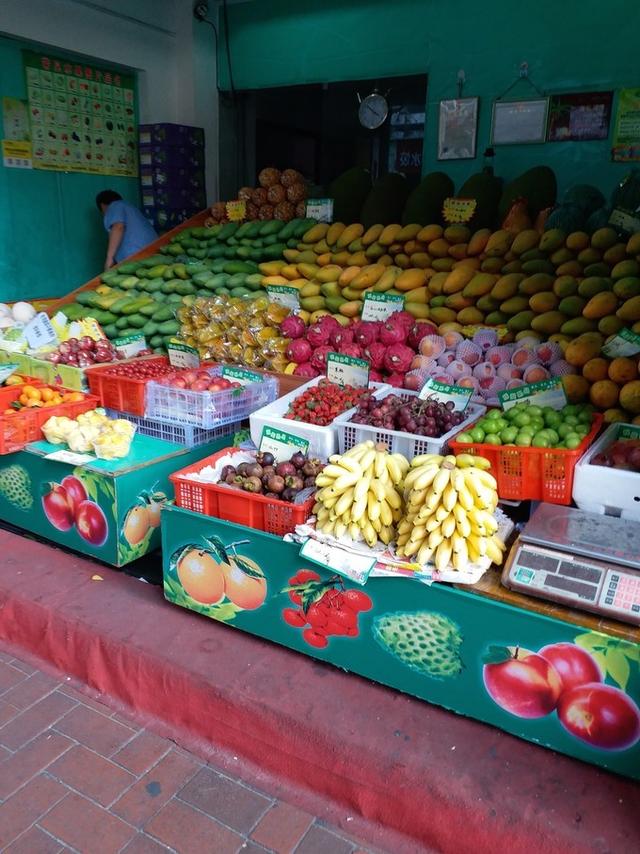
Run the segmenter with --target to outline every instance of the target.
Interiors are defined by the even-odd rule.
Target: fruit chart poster
[[[23,51],[34,168],[40,169],[135,177],[137,173],[137,132],[134,76],[114,70],[92,66],[83,61],[27,51]]]

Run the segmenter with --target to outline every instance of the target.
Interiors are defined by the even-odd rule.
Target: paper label
[[[620,427],[617,434],[616,438],[617,440],[624,439],[640,440],[640,426],[632,425],[625,425],[624,427]]]
[[[167,346],[167,351],[170,364],[174,367],[179,368],[197,369],[200,365],[200,358],[198,350],[190,346],[176,343],[172,343]]]
[[[259,451],[272,453],[277,462],[287,461],[295,452],[300,451],[306,454],[308,450],[309,444],[308,440],[285,431],[266,426],[262,430],[259,447]]]
[[[231,366],[224,366],[222,370],[222,376],[228,379],[239,383],[242,385],[259,382],[264,382],[264,376],[256,372],[247,369]]]
[[[146,341],[144,335],[140,334],[139,335],[135,335],[114,339],[112,343],[116,350],[122,354],[124,358],[131,358],[147,348]]]
[[[464,223],[471,220],[475,212],[477,205],[477,200],[472,198],[465,198],[449,197],[444,200],[443,207],[443,217],[447,223]]]
[[[419,393],[419,399],[434,398],[440,402],[445,404],[449,401],[453,401],[455,410],[464,411],[467,407],[473,393],[473,389],[448,385],[429,378],[422,387]]]
[[[384,321],[394,313],[403,309],[404,303],[404,296],[384,293],[369,292],[365,294],[363,307],[361,315],[361,320],[372,321]]]
[[[5,363],[0,368],[0,384],[4,383],[4,381],[14,373],[18,368],[18,364],[14,363]]]
[[[619,208],[615,208],[612,212],[609,219],[609,224],[618,230],[620,230],[630,235],[640,230],[640,217],[636,216],[629,212]]]
[[[610,358],[633,356],[640,352],[640,336],[627,328],[623,328],[606,344],[602,348],[602,354]]]
[[[235,200],[226,203],[226,212],[228,220],[232,222],[237,221],[243,221],[246,217],[246,205],[245,201]]]
[[[322,198],[320,199],[308,199],[306,205],[306,217],[315,219],[319,222],[331,223],[333,220],[333,214],[334,200],[330,198]]]
[[[299,293],[296,288],[282,285],[272,285],[267,288],[267,293],[271,302],[279,304],[291,309],[293,311],[298,311],[300,307],[299,298]]]
[[[58,450],[60,451],[53,452],[45,456],[45,459],[67,463],[74,465],[80,465],[88,462],[92,462],[96,459],[94,455],[73,452],[69,450]]]
[[[58,339],[55,331],[48,316],[45,312],[40,312],[25,326],[24,333],[29,349],[35,350],[56,342]]]
[[[309,537],[303,545],[300,551],[300,557],[337,573],[359,584],[364,584],[377,562],[376,558],[369,555],[356,553]]]
[[[559,410],[568,404],[561,378],[557,377],[536,383],[527,384],[517,388],[498,392],[498,397],[503,410],[505,411],[520,403],[552,408]]]
[[[370,366],[368,361],[366,360],[333,352],[329,352],[327,359],[327,377],[330,381],[343,386],[350,385],[355,387],[368,386],[369,380],[369,372]]]

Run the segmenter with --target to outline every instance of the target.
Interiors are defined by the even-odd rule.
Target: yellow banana
[[[458,490],[458,504],[463,507],[465,511],[470,511],[474,509],[475,505],[474,497],[466,487],[464,486]]]
[[[431,485],[434,492],[441,496],[450,479],[451,470],[448,468],[441,468],[436,475]]]
[[[371,521],[372,526],[378,535],[382,528],[383,527],[382,522],[380,517],[376,518],[378,519],[371,520]]]
[[[391,508],[388,503],[384,498],[383,500],[379,502],[380,510],[380,517],[384,526],[391,526],[393,523],[393,516]]]
[[[362,471],[366,473],[371,467],[374,464],[376,456],[376,451],[372,448],[366,450],[362,457],[359,461]]]
[[[430,533],[428,537],[428,541],[429,547],[434,549],[441,543],[444,538],[440,528],[438,528]]]
[[[448,538],[452,537],[456,529],[456,524],[454,516],[450,513],[443,521],[441,525],[441,529],[445,537]]]
[[[393,484],[399,484],[403,478],[403,473],[397,460],[391,455],[387,455],[385,462],[390,477]]]
[[[496,480],[489,472],[476,468],[474,472],[474,475],[479,482],[484,486],[490,490],[497,491],[498,486]]]
[[[330,463],[323,469],[321,475],[330,478],[335,479],[340,477],[345,474],[345,469],[337,464]]]
[[[433,484],[438,476],[443,471],[435,466],[432,466],[427,468],[417,477],[413,483],[413,488],[417,490],[423,489]]]
[[[369,490],[371,479],[370,475],[365,475],[357,483],[354,488],[354,502],[358,501],[364,496],[366,496]]]
[[[473,456],[474,463],[475,467],[486,471],[491,468],[491,463],[488,459],[481,456]]]
[[[451,512],[456,505],[458,496],[457,492],[454,487],[449,483],[443,492],[442,497],[442,503],[443,507],[448,511],[446,512]]]
[[[379,533],[379,537],[382,542],[386,545],[393,541],[394,535],[393,528],[390,526],[383,526]]]
[[[334,483],[334,478],[328,476],[323,473],[321,473],[316,476],[315,482],[317,487],[322,487],[329,486]]]
[[[371,521],[378,519],[380,517],[381,509],[380,502],[372,492],[369,492],[367,500],[367,518]]]
[[[413,458],[411,462],[411,468],[420,467],[425,464],[434,462],[440,465],[444,459],[443,456],[435,454],[424,454]]]
[[[407,473],[410,467],[409,461],[402,454],[394,453],[389,456],[398,464],[403,475]]]
[[[429,533],[439,528],[441,523],[436,517],[435,515],[434,515],[427,519],[425,527],[426,531]]]
[[[362,476],[362,469],[358,461],[355,459],[344,456],[342,456],[339,461],[338,465],[350,472]]]
[[[463,453],[456,456],[456,464],[458,468],[465,468],[476,465],[477,457],[471,454],[467,453]]]
[[[375,474],[376,478],[382,478],[384,472],[387,470],[386,461],[387,454],[383,451],[377,451],[375,457]]]
[[[387,485],[384,498],[389,505],[392,509],[400,509],[402,506],[402,502],[400,497],[395,489],[391,485]]]
[[[440,522],[447,518],[449,514],[449,510],[441,503],[436,509],[435,514],[435,518]]]
[[[436,550],[434,563],[438,571],[444,571],[449,565],[451,557],[452,551],[451,543],[448,539],[444,539],[439,545]]]
[[[355,501],[352,507],[351,518],[353,522],[359,522],[364,516],[367,506],[368,493],[364,494],[366,495],[360,497],[357,501]]]
[[[354,496],[354,488],[352,487],[346,490],[340,497],[335,506],[335,511],[338,516],[340,516],[350,508],[353,502]]]
[[[460,571],[465,569],[469,562],[468,552],[466,543],[463,539],[462,545],[458,550],[454,549],[452,556],[452,562],[455,569]]]
[[[471,532],[471,527],[470,523],[466,515],[460,518],[456,517],[456,527],[458,531],[462,537],[468,537]]]
[[[468,548],[472,548],[478,555],[483,556],[486,554],[486,548],[487,538],[480,536],[476,536],[472,534],[467,539],[467,544]]]
[[[433,553],[433,549],[427,544],[429,543],[424,543],[419,550],[417,554],[417,562],[423,565],[427,563],[430,559]]]
[[[486,539],[486,556],[495,564],[500,565],[503,560],[503,554],[502,550],[498,545],[495,537],[490,537]]]
[[[347,526],[342,520],[338,520],[335,524],[334,531],[334,535],[338,538],[343,537],[347,530]]]
[[[360,539],[360,531],[359,527],[356,523],[352,522],[348,526],[348,531],[349,535],[352,540],[357,541]]]

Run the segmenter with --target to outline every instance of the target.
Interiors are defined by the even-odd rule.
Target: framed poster
[[[549,117],[548,141],[554,142],[563,141],[575,141],[602,140],[608,138],[612,104],[613,92],[597,92],[553,95],[551,99]]]
[[[616,162],[631,162],[640,161],[640,88],[634,89],[623,89],[619,91],[612,150],[612,160]]]
[[[549,97],[535,99],[506,101],[496,100],[493,104],[491,135],[491,145],[543,143],[546,139],[547,121],[549,106]]]
[[[468,159],[476,158],[476,146],[479,97],[465,98],[439,101],[438,151],[437,156],[439,160]]]
[[[135,77],[117,70],[92,66],[83,61],[23,50],[23,56],[32,144],[33,168],[110,175],[133,176],[138,175]]]

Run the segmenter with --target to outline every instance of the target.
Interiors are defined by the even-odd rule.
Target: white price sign
[[[630,357],[640,353],[640,336],[629,329],[625,328],[617,333],[609,342],[602,347],[602,354],[610,358],[625,357]]]
[[[128,336],[122,338],[114,339],[112,343],[116,350],[121,353],[124,358],[131,358],[147,348],[146,340],[143,334]]]
[[[308,199],[306,205],[306,218],[315,219],[319,222],[329,223],[333,221],[333,216],[334,200],[330,198],[322,198],[318,199]]]
[[[288,460],[292,455],[298,451],[306,454],[309,446],[309,442],[303,438],[279,429],[265,426],[262,431],[259,447],[260,452],[270,452],[279,463]]]
[[[365,294],[363,307],[361,317],[362,321],[384,321],[394,313],[402,310],[404,305],[404,296],[384,293],[370,292]]]
[[[24,333],[29,349],[35,350],[53,343],[57,342],[58,338],[49,318],[45,312],[40,312],[25,326]]]
[[[50,453],[44,457],[48,460],[57,461],[74,465],[81,465],[87,462],[95,462],[95,456],[88,454],[79,453],[68,450],[61,450]]]
[[[343,386],[348,385],[356,387],[368,386],[369,380],[369,372],[370,366],[368,361],[363,359],[348,356],[330,351],[327,358],[327,377],[330,381]]]
[[[521,403],[543,407],[550,407],[557,410],[563,409],[567,404],[567,399],[561,378],[558,377],[536,383],[526,384],[515,389],[497,392],[502,409],[506,411],[516,405]]]
[[[176,343],[170,343],[167,348],[168,356],[170,364],[174,367],[179,368],[197,369],[200,365],[200,357],[198,351],[194,348],[189,346]]]
[[[222,370],[222,376],[227,379],[240,383],[242,385],[259,382],[264,382],[264,376],[256,372],[247,369],[231,366],[224,366]]]
[[[359,584],[365,584],[378,559],[367,554],[359,554],[325,542],[321,542],[313,538],[308,538],[300,550],[300,556],[318,565],[336,572]]]
[[[6,379],[12,375],[18,368],[18,364],[14,363],[7,364],[3,364],[0,368],[0,384],[4,383]]]
[[[282,285],[272,285],[267,288],[267,293],[271,302],[282,305],[294,311],[298,311],[300,307],[299,297],[299,293],[296,288]]]
[[[470,400],[473,393],[473,389],[448,385],[429,378],[422,387],[419,393],[419,398],[424,399],[433,397],[440,402],[445,404],[449,401],[453,401],[455,409],[461,411],[465,410]]]

